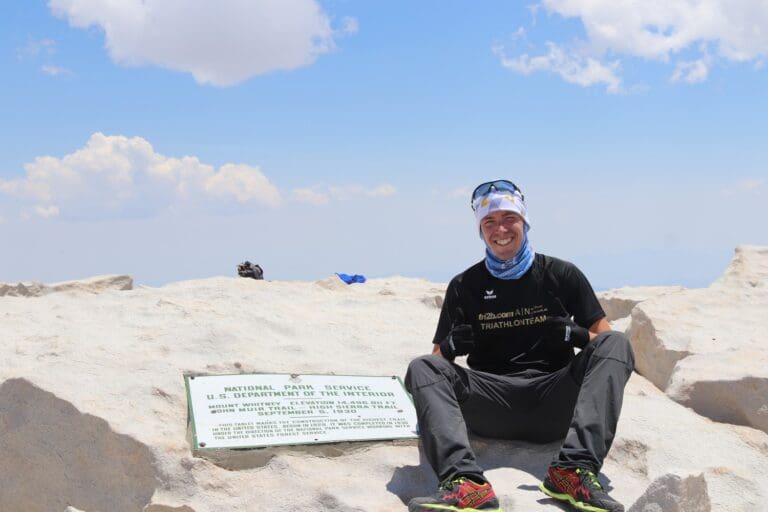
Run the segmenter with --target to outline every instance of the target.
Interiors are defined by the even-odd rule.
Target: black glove
[[[467,355],[473,349],[475,344],[472,327],[470,324],[465,323],[464,315],[461,308],[456,308],[454,320],[452,327],[445,339],[439,343],[441,353],[445,358],[452,361],[457,356]]]
[[[542,324],[545,331],[543,337],[543,341],[548,351],[556,351],[574,347],[584,348],[590,339],[590,335],[589,330],[576,324],[570,317],[556,316],[548,316]]]

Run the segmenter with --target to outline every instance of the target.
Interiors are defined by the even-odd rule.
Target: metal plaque
[[[279,374],[239,374],[235,375],[185,375],[194,449],[249,448],[270,446],[417,438],[416,413],[410,398],[399,378],[391,376],[283,375]]]

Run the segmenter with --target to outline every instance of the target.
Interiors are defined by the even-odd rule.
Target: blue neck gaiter
[[[526,223],[524,234],[524,240],[518,252],[512,259],[506,260],[502,260],[496,257],[489,248],[486,248],[486,254],[485,263],[486,267],[493,276],[500,279],[509,280],[519,279],[528,271],[533,264],[535,253],[528,240],[528,226]]]

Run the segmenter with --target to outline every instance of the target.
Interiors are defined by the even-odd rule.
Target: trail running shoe
[[[592,471],[581,469],[569,469],[552,466],[548,469],[547,476],[540,486],[540,490],[551,497],[569,503],[578,510],[593,512],[624,512],[624,507],[619,503],[611,498],[604,490],[598,481],[597,476]]]
[[[408,512],[456,511],[469,512],[473,511],[494,512],[502,512],[497,497],[489,483],[479,484],[460,476],[459,478],[442,483],[435,494],[431,496],[415,498],[410,501],[408,507]]]

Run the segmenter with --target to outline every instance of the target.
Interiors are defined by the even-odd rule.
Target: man
[[[621,408],[624,387],[634,367],[634,357],[626,336],[612,330],[587,278],[571,263],[534,252],[527,237],[530,223],[522,191],[510,181],[498,180],[479,185],[470,198],[480,234],[486,245],[486,258],[452,279],[447,289],[434,340],[432,355],[419,357],[410,363],[405,381],[417,411],[422,449],[442,484],[433,496],[411,499],[408,512],[441,510],[500,511],[498,499],[484,476],[469,443],[467,429],[485,437],[547,442],[565,438],[539,489],[551,497],[567,502],[577,509],[596,512],[623,512],[624,507],[608,495],[596,478],[612,443]],[[453,363],[455,357],[468,354],[466,369]]]

